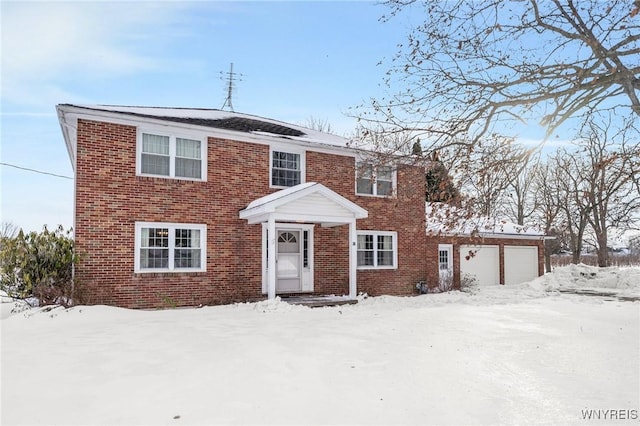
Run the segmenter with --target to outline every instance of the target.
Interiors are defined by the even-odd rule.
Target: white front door
[[[450,244],[439,244],[438,249],[438,258],[439,280],[439,288],[442,290],[447,290],[451,289],[453,282],[453,246]]]
[[[302,290],[301,282],[302,260],[302,239],[300,230],[277,230],[276,255],[276,292],[298,292]]]

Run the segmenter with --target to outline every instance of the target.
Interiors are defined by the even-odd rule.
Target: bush
[[[21,230],[15,237],[4,236],[0,238],[0,289],[4,290],[10,297],[25,299],[33,296],[39,300],[40,305],[55,304],[60,304],[66,307],[71,306],[80,294],[73,281],[73,267],[77,261],[77,257],[74,251],[74,242],[71,236],[71,230],[66,231],[60,226],[54,231],[50,231],[45,227],[41,233],[33,232],[26,234]]]

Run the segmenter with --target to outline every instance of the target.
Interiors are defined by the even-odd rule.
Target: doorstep
[[[357,299],[352,299],[347,296],[336,296],[332,295],[328,296],[285,296],[281,297],[281,300],[291,304],[300,305],[311,307],[340,306],[338,305],[354,304],[358,303]]]

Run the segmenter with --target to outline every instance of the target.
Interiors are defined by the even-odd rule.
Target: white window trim
[[[358,265],[357,268],[359,270],[367,270],[398,269],[398,237],[396,231],[376,231],[358,230],[356,232],[357,236],[362,235],[374,235],[374,263],[377,263],[377,236],[392,236],[393,254],[393,266],[379,266],[375,265],[371,266],[362,266]]]
[[[207,138],[200,135],[196,135],[185,133],[174,133],[163,130],[159,130],[151,128],[137,128],[136,158],[136,176],[155,177],[169,179],[193,181],[207,181],[207,173],[208,151]],[[143,133],[169,137],[169,145],[170,171],[169,176],[153,174],[142,173],[142,137]],[[175,170],[176,147],[176,138],[183,138],[201,141],[201,178],[175,177]]]
[[[355,194],[359,196],[372,197],[384,198],[395,197],[396,192],[397,188],[397,168],[391,165],[379,165],[377,166],[370,162],[365,160],[356,161],[355,180]],[[358,192],[358,180],[360,167],[367,164],[373,167],[372,175],[372,179],[375,184],[377,177],[377,167],[392,167],[392,190],[391,194],[387,195],[377,195],[377,185],[373,184],[372,186],[373,194],[366,193],[362,193]]]
[[[292,154],[296,154],[300,155],[300,173],[301,171],[300,184],[307,182],[306,181],[306,150],[295,147],[287,146],[270,145],[269,158],[269,171],[268,180],[270,188],[279,188],[277,189],[289,188],[286,186],[272,185],[273,161],[273,152],[275,151],[288,153]]]
[[[165,222],[135,222],[135,240],[134,273],[173,273],[196,272],[206,272],[206,267],[207,259],[206,255],[207,249],[207,228],[205,224],[163,223]],[[144,228],[168,228],[170,237],[169,240],[169,268],[160,268],[144,269],[140,267],[141,231]],[[173,268],[174,262],[175,238],[175,229],[187,229],[200,231],[200,239],[201,263],[200,268]]]

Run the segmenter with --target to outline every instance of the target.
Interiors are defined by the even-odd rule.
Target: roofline
[[[124,111],[111,111],[71,104],[58,104],[56,108],[64,117],[68,116],[67,123],[73,122],[74,128],[78,118],[83,118],[108,121],[114,123],[126,125],[137,125],[144,124],[183,129],[202,133],[205,136],[250,143],[255,143],[268,145],[282,143],[306,147],[310,147],[319,152],[337,153],[354,157],[368,151],[351,147],[335,145],[312,140],[301,140],[294,137],[273,135],[262,133],[248,133],[188,123],[177,122],[166,120],[161,117],[151,117]],[[279,121],[243,113],[235,113],[277,123],[281,125],[298,127],[303,129],[307,128]],[[220,110],[197,108],[177,108],[175,109],[220,111]],[[143,107],[152,108],[165,109],[165,107]],[[335,137],[342,138],[338,135],[328,134]],[[344,138],[346,143],[349,139]],[[319,133],[324,132],[313,131]]]
[[[466,233],[447,233],[441,232],[435,233],[431,233],[427,230],[427,236],[432,236],[436,237],[440,236],[449,237],[474,238],[474,237],[483,238],[487,238],[498,239],[502,238],[507,239],[539,240],[555,239],[555,237],[550,237],[542,234],[534,235],[528,234],[506,233],[480,233],[473,235]]]

